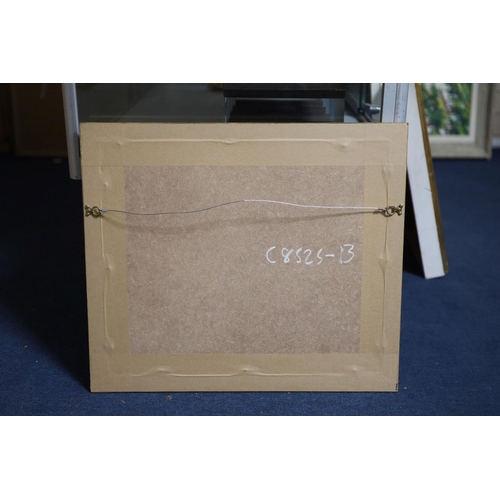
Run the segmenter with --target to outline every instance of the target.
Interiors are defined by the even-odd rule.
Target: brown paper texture
[[[141,217],[109,212],[98,218],[85,218],[91,385],[93,391],[178,391],[239,390],[394,391],[397,387],[403,229],[403,217],[386,218],[381,214],[311,209],[264,203],[240,203],[192,214]],[[350,206],[388,206],[405,202],[407,124],[191,124],[83,124],[82,129],[82,174],[85,205],[132,212],[190,211],[242,199],[275,200],[307,205]]]

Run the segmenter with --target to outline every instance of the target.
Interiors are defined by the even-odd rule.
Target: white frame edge
[[[68,154],[69,172],[70,178],[77,180],[81,180],[80,144],[79,141],[80,136],[78,110],[77,104],[76,87],[76,83],[62,83],[62,88],[64,112]]]

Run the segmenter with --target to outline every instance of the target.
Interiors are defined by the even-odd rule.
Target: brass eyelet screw
[[[403,205],[399,204],[397,207],[393,206],[389,206],[385,208],[383,212],[386,217],[391,217],[396,214],[401,217],[402,213]]]
[[[85,217],[93,216],[95,218],[101,216],[101,211],[97,206],[91,207],[90,207],[87,205],[85,205]]]

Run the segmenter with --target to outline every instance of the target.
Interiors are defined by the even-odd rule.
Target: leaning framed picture
[[[410,83],[409,87],[407,113],[407,121],[409,125],[408,152],[408,176],[407,207],[405,223],[405,239],[421,263],[423,273],[426,279],[443,277],[448,271],[448,263],[433,164],[428,137],[422,94],[421,84]]]
[[[484,83],[422,83],[426,119],[432,156],[436,158],[491,158],[491,118],[492,84]]]
[[[356,124],[263,124],[233,123],[229,124],[85,123],[81,126],[83,195],[85,207],[85,231],[91,386],[95,392],[185,391],[397,391],[398,380],[400,318],[408,125],[404,123]]]

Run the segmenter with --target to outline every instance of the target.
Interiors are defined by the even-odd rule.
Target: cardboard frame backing
[[[129,319],[129,296],[133,282],[129,259],[127,231],[132,231],[131,216],[115,213],[95,218],[85,216],[85,238],[91,381],[91,390],[96,392],[119,391],[396,391],[398,382],[400,316],[404,217],[386,217],[380,213],[367,212],[361,215],[360,234],[363,252],[359,256],[361,279],[359,283],[360,305],[355,312],[359,327],[359,340],[353,352],[288,352],[263,353],[243,352],[132,352],[130,342]],[[90,124],[81,126],[83,200],[87,205],[120,210],[132,210],[127,204],[127,172],[140,167],[145,180],[159,170],[168,178],[173,169],[185,168],[192,172],[221,168],[232,170],[255,168],[303,170],[321,168],[333,173],[340,168],[363,169],[362,197],[364,206],[381,207],[404,204],[406,179],[407,123],[371,124]],[[330,184],[327,174],[322,181],[313,204],[321,197],[334,205],[336,190],[343,187]],[[303,332],[304,346],[315,327],[314,318],[310,318],[308,331]],[[301,194],[289,189],[287,201],[293,202]],[[278,188],[286,194],[289,175]],[[218,332],[207,330],[206,335],[218,336]],[[231,185],[223,185],[227,193],[231,192]],[[165,266],[172,265],[165,254]],[[338,335],[332,323],[332,336]]]

